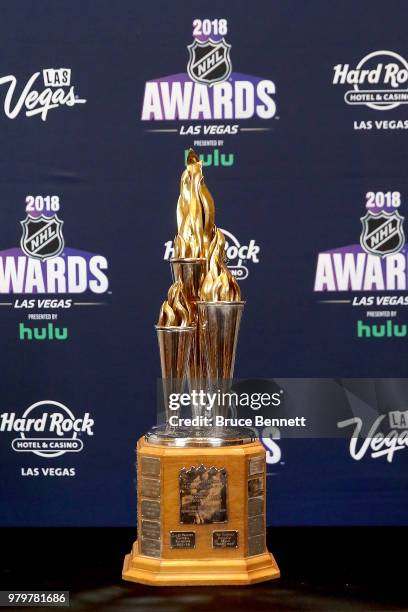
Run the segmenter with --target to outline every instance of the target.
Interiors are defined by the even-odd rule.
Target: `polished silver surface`
[[[248,518],[248,536],[249,538],[260,535],[263,535],[265,531],[265,523],[264,516],[263,514],[251,517]]]
[[[207,262],[205,258],[172,258],[170,262],[172,274],[174,280],[180,280],[183,284],[185,295],[190,304],[193,315],[193,321],[196,327],[191,346],[187,376],[190,392],[194,390],[199,391],[203,388],[204,380],[207,376],[207,364],[202,346],[200,342],[200,337],[198,323],[198,313],[196,303],[199,299],[199,289],[206,272]],[[191,407],[193,417],[200,416],[204,413],[204,408],[193,401]]]
[[[253,443],[257,439],[252,430],[248,429],[240,429],[224,428],[223,430],[217,431],[211,428],[202,429],[186,428],[175,428],[171,431],[165,426],[160,426],[154,428],[145,435],[145,441],[150,444],[160,446],[186,448],[193,447],[216,447],[240,445]]]
[[[148,520],[142,519],[141,524],[141,533],[142,537],[150,538],[151,539],[160,540],[161,536],[161,527],[159,521]]]
[[[189,361],[190,353],[196,328],[192,326],[188,327],[174,327],[156,326],[160,355],[162,378],[165,415],[167,424],[173,412],[169,409],[169,398],[171,394],[180,394],[183,392]],[[170,424],[167,428],[171,429]]]
[[[230,392],[231,381],[233,377],[237,344],[241,319],[245,302],[207,302],[201,301],[197,302],[200,338],[200,343],[206,359],[208,376],[205,387],[208,393],[226,393]],[[220,403],[213,406],[212,416],[220,416],[227,417],[231,415],[231,406]],[[223,430],[223,427],[215,427],[215,431]]]
[[[205,258],[172,258],[170,262],[173,279],[175,281],[179,280],[182,281],[185,294],[189,301],[196,301],[200,298],[198,297],[200,285],[206,271],[206,267],[207,263]]]
[[[265,500],[263,495],[261,495],[261,496],[249,498],[248,501],[248,516],[250,517],[259,515],[263,513],[264,512]]]
[[[160,477],[160,458],[155,457],[143,456],[140,458],[140,462],[141,472],[142,476],[151,477],[156,477],[156,478]]]
[[[249,459],[249,475],[251,476],[257,474],[261,474],[264,472],[265,468],[265,457],[262,455],[263,456],[253,457]]]
[[[265,534],[256,536],[248,538],[248,555],[251,556],[262,554],[266,550],[265,541]]]
[[[199,316],[199,325],[204,344],[204,348],[209,370],[209,377],[215,380],[231,380],[233,376],[237,343],[241,319],[245,303],[244,301],[236,302],[207,302],[199,301],[197,304]]]
[[[141,515],[142,519],[151,519],[155,520],[160,518],[160,502],[158,501],[146,499],[142,499],[141,504]]]
[[[142,475],[140,486],[140,495],[147,498],[152,499],[160,499],[160,484],[161,484],[159,479],[151,478],[147,478]]]
[[[161,540],[149,539],[150,538],[141,537],[140,542],[140,550],[141,554],[147,556],[156,558],[161,556]]]

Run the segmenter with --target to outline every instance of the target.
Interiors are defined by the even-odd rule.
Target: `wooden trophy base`
[[[267,551],[265,540],[265,451],[260,441],[221,447],[174,447],[148,443],[143,436],[138,443],[138,539],[134,544],[132,552],[125,557],[122,576],[124,580],[159,586],[212,585],[244,585],[279,578],[280,571],[272,554]]]

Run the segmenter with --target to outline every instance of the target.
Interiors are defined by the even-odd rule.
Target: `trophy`
[[[222,398],[230,390],[240,325],[244,306],[238,285],[226,264],[224,235],[215,225],[214,201],[204,182],[201,162],[194,151],[189,150],[186,168],[182,175],[177,210],[178,233],[174,241],[174,256],[171,260],[173,283],[161,308],[156,329],[160,355],[165,422],[154,427],[137,443],[137,539],[130,554],[125,557],[122,576],[125,580],[157,586],[181,585],[243,585],[278,578],[281,574],[273,556],[266,548],[265,525],[266,497],[266,452],[251,430],[223,426],[221,417],[228,417],[232,408],[219,401],[213,401],[210,412],[205,397]],[[183,424],[186,419],[178,419],[170,400],[183,394],[187,388],[192,401],[189,406],[190,425]]]

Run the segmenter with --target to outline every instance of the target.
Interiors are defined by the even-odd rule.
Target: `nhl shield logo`
[[[62,233],[62,227],[63,223],[56,214],[50,217],[42,215],[38,217],[34,217],[27,215],[26,219],[20,222],[23,228],[23,234],[21,240],[21,247],[24,253],[30,257],[45,260],[58,255],[64,250],[64,241]]]
[[[365,216],[361,218],[363,228],[360,238],[360,243],[363,249],[368,253],[383,256],[393,253],[399,252],[405,243],[405,238],[403,229],[403,225],[404,218],[396,211],[392,213],[381,212],[375,215],[368,211]]]
[[[202,84],[209,85],[226,80],[231,75],[232,67],[230,57],[230,51],[231,45],[227,44],[223,38],[219,41],[215,41],[210,38],[204,42],[196,40],[188,46],[189,54],[189,60],[187,68],[188,73],[191,79]]]

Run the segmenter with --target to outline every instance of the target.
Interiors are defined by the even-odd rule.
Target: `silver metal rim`
[[[244,306],[246,302],[247,301],[206,301],[200,300],[195,303],[198,305],[202,304],[203,305],[211,305],[228,306],[230,307],[235,305],[238,306]]]
[[[219,437],[215,435],[211,437],[182,437],[172,436],[165,432],[156,432],[148,432],[145,436],[145,441],[151,445],[182,448],[205,447],[217,447],[234,446],[250,444],[256,441],[256,436],[248,434],[246,435],[237,433],[237,437],[233,438]]]
[[[169,263],[187,263],[191,264],[196,263],[202,263],[207,261],[206,258],[171,258]]]
[[[190,332],[196,329],[196,327],[194,326],[183,326],[185,327],[179,326],[163,326],[155,325],[155,329],[159,331],[163,331],[172,332],[176,331],[180,333],[186,332]]]

